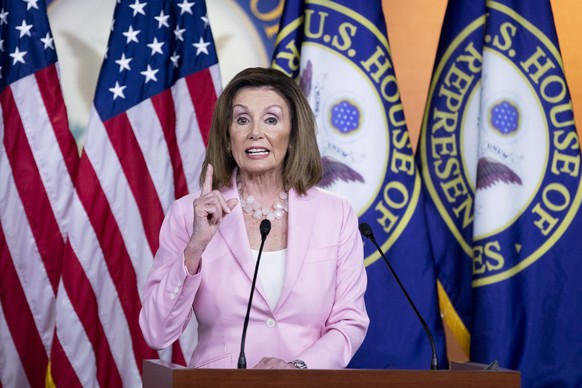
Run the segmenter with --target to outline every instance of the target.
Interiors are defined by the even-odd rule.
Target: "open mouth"
[[[271,152],[270,151],[264,148],[250,148],[246,150],[245,149],[246,154],[252,156],[265,156],[269,154]]]

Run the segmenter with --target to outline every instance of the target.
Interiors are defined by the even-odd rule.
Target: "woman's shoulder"
[[[340,201],[345,201],[346,199],[345,197],[340,194],[331,191],[317,186],[313,187],[307,191],[307,196],[319,197],[323,199],[335,200]]]
[[[195,192],[187,194],[173,201],[171,208],[174,211],[178,211],[191,210],[194,199],[200,196],[200,191]]]
[[[351,219],[356,219],[357,217],[355,210],[347,198],[342,195],[332,191],[318,187],[313,187],[307,191],[306,195],[302,197],[310,204],[305,208],[317,213],[317,217],[322,217],[329,221],[332,219],[341,224],[342,220]]]
[[[316,200],[322,204],[328,204],[335,207],[340,206],[350,206],[349,202],[346,197],[340,194],[331,191],[326,189],[315,186],[308,190],[305,196],[306,200]]]
[[[200,191],[195,191],[197,192],[189,193],[175,200],[175,202],[182,203],[190,203],[196,198],[200,196]]]

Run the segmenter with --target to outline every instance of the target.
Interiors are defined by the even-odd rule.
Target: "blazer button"
[[[266,320],[266,326],[270,328],[274,328],[276,325],[277,324],[275,320],[271,318],[270,318]]]

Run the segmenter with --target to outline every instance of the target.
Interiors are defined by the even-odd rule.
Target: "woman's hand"
[[[269,357],[264,357],[261,361],[254,366],[254,369],[297,369],[293,365],[287,362],[277,358]]]
[[[193,227],[193,232],[187,245],[184,251],[185,260],[185,264],[190,274],[196,273],[199,266],[202,253],[216,232],[223,218],[230,213],[237,203],[238,199],[231,199],[226,201],[221,193],[217,190],[212,190],[213,176],[213,166],[209,164],[207,168],[200,196],[193,201],[193,210],[194,214]]]

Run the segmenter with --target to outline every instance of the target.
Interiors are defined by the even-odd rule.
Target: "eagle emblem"
[[[486,157],[482,157],[478,160],[477,173],[477,190],[481,189],[485,189],[492,186],[498,182],[522,185],[522,180],[514,171],[505,165],[491,158]]]

